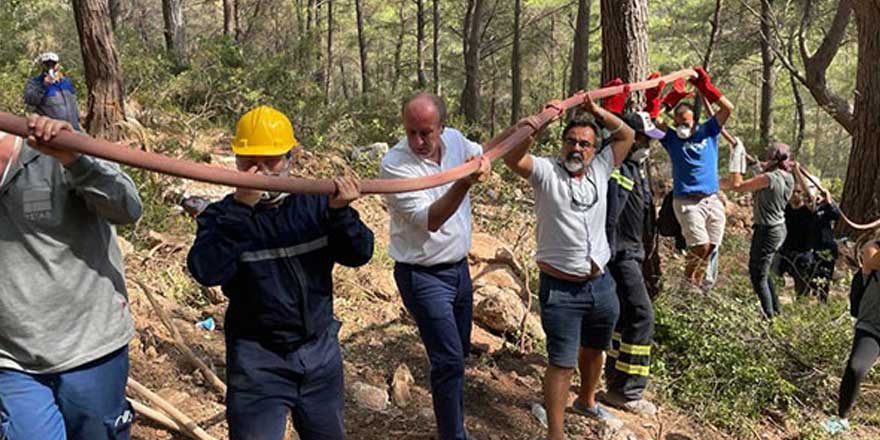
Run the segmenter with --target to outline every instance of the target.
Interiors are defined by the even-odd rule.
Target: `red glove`
[[[666,109],[672,109],[676,107],[681,100],[693,96],[693,92],[685,92],[685,79],[678,79],[673,82],[673,88],[662,100],[662,104],[668,108]]]
[[[701,65],[694,68],[698,75],[697,78],[688,79],[700,92],[708,101],[712,105],[719,100],[720,100],[723,95],[711,82],[711,78]]]
[[[652,119],[656,118],[660,114],[661,108],[660,95],[666,84],[665,81],[660,81],[655,88],[645,90],[646,104],[644,111],[648,113]],[[648,78],[649,80],[658,78],[661,74],[658,72],[652,72]]]
[[[607,97],[603,100],[602,107],[607,110],[618,115],[622,114],[627,98],[630,92],[630,87],[628,84],[623,86],[623,90],[621,93]],[[623,84],[622,79],[617,78],[611,81],[610,81],[603,86],[603,88],[619,86]]]

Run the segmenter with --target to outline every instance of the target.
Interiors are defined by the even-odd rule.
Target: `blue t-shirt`
[[[673,171],[673,193],[677,196],[683,196],[696,193],[711,194],[719,192],[718,157],[718,136],[721,132],[721,127],[714,116],[703,124],[697,125],[692,136],[686,140],[680,139],[673,128],[668,128],[666,134],[661,143],[670,155]]]

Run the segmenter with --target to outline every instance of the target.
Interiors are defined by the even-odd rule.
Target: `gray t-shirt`
[[[773,226],[785,223],[784,211],[786,206],[791,198],[794,186],[794,179],[791,173],[779,169],[766,173],[770,182],[769,186],[754,193],[753,198],[753,224],[758,225]]]
[[[870,333],[880,338],[880,283],[877,278],[880,278],[880,274],[876,274],[865,278],[868,282],[861,301],[859,305],[859,311],[856,325],[856,329],[862,330]]]
[[[572,178],[564,168],[553,158],[541,158],[533,156],[533,169],[529,181],[535,192],[535,208],[537,219],[537,243],[536,260],[546,263],[563,272],[578,276],[588,276],[592,273],[591,261],[602,270],[610,259],[610,251],[605,232],[608,181],[613,168],[613,151],[609,146],[592,160],[584,177],[580,179]]]
[[[134,223],[142,213],[142,204],[134,183],[116,164],[84,156],[67,169],[54,159],[24,145],[18,160],[0,190],[0,336],[0,367],[37,374],[47,374],[67,371],[109,354],[126,345],[134,335],[133,321],[128,305],[122,260],[113,224]]]

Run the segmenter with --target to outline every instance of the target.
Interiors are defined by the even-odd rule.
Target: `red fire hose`
[[[171,158],[160,154],[127,148],[79,133],[61,132],[47,144],[53,147],[69,150],[135,167],[183,178],[228,186],[280,192],[309,194],[333,194],[336,189],[332,180],[265,176],[218,168],[203,164]],[[565,100],[557,107],[548,107],[539,113],[526,119],[489,142],[485,154],[490,161],[502,157],[515,147],[536,133],[539,128],[558,118],[567,110],[583,104],[587,95],[596,100],[623,92],[624,86],[620,85],[586,92],[581,91]],[[374,179],[361,181],[361,192],[365,194],[393,193],[415,191],[443,185],[469,175],[478,168],[479,162],[473,161],[431,176],[402,179]],[[22,137],[29,135],[26,119],[7,113],[0,112],[0,130]],[[695,76],[695,72],[689,68],[654,79],[631,84],[630,91],[638,91],[655,87],[661,80],[670,83],[677,79]]]

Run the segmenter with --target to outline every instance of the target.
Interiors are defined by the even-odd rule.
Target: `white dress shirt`
[[[389,256],[397,262],[426,266],[459,261],[466,257],[471,245],[472,222],[469,195],[465,197],[453,215],[435,232],[428,231],[428,217],[431,204],[445,194],[454,183],[419,191],[385,195],[390,215],[390,231]],[[441,135],[441,164],[420,157],[412,151],[406,138],[397,143],[384,157],[381,163],[380,177],[385,179],[429,176],[453,168],[466,162],[469,157],[482,155],[482,145],[469,141],[460,131],[446,127]]]

